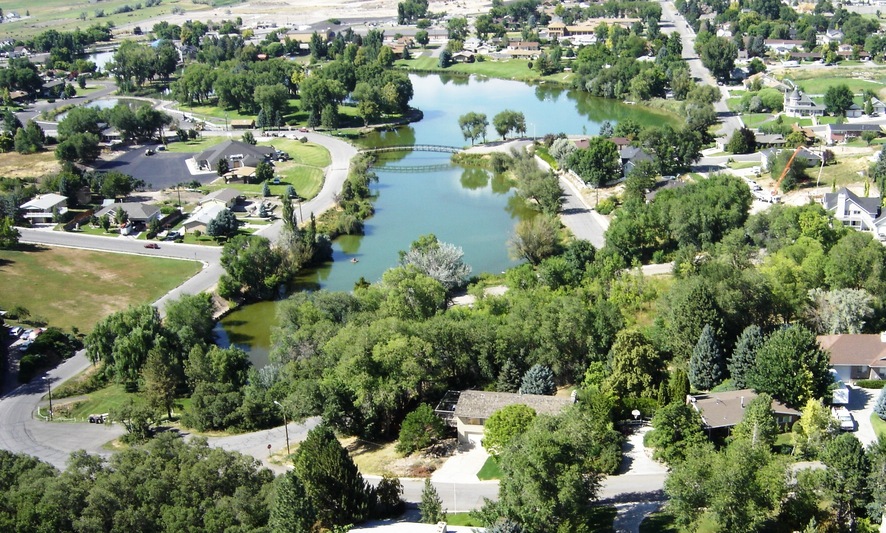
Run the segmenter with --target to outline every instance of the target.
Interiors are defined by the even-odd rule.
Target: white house
[[[24,217],[28,219],[33,223],[51,223],[53,219],[53,213],[64,214],[67,210],[66,203],[68,197],[50,192],[49,194],[39,195],[33,199],[19,206],[24,212]]]
[[[797,87],[794,87],[794,89],[788,93],[785,93],[784,102],[784,111],[787,116],[793,117],[824,116],[825,112],[825,106],[816,103]]]
[[[875,97],[872,97],[871,100],[872,108],[872,112],[881,115],[886,113],[886,105],[882,101]]]
[[[825,210],[832,212],[835,219],[848,226],[859,231],[865,231],[872,232],[878,239],[886,239],[886,218],[881,211],[881,200],[880,196],[863,198],[844,187],[834,193],[826,193],[821,201]]]
[[[205,232],[210,221],[216,218],[218,214],[227,209],[227,206],[219,202],[210,202],[202,205],[196,210],[183,222],[182,226],[185,232],[191,232],[198,230]]]

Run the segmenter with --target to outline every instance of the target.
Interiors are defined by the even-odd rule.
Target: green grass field
[[[870,419],[871,423],[876,434],[878,438],[882,438],[886,437],[886,421],[880,418],[876,413],[872,413]]]
[[[884,84],[875,82],[851,78],[849,77],[842,78],[834,77],[822,77],[820,78],[801,80],[797,80],[797,83],[807,94],[822,95],[826,92],[828,88],[844,84],[848,86],[853,93],[861,93],[866,89],[877,93],[884,89]]]
[[[201,138],[184,142],[177,141],[167,143],[167,150],[171,152],[182,153],[199,153],[228,139],[227,137],[217,136],[206,136]]]
[[[482,527],[484,524],[475,518],[468,512],[462,512],[458,513],[447,513],[446,520],[447,525],[470,527]]]
[[[497,461],[494,457],[490,456],[486,461],[483,466],[477,474],[477,477],[482,481],[500,479],[503,473]]]
[[[61,410],[66,418],[73,418],[78,420],[82,420],[86,418],[91,414],[100,414],[107,413],[123,405],[132,395],[125,392],[123,385],[111,385],[104,388],[88,394],[87,399],[67,404],[63,402]],[[60,410],[54,408],[55,412]]]
[[[199,271],[201,267],[197,262],[63,248],[52,248],[23,245],[19,250],[0,250],[0,277],[3,281],[0,290],[0,308],[8,309],[15,305],[25,306],[33,316],[43,317],[49,325],[64,328],[76,327],[87,334],[99,320],[112,313],[136,304],[151,303]]]

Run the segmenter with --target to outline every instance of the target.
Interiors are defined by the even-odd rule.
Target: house
[[[755,135],[755,141],[757,148],[771,148],[775,147],[779,148],[784,146],[785,140],[781,134],[767,134],[756,132]]]
[[[215,169],[220,159],[227,159],[230,168],[234,169],[242,167],[256,167],[259,162],[267,161],[275,154],[275,148],[267,146],[256,146],[239,141],[228,140],[194,156],[195,161],[201,170],[210,170]]]
[[[881,115],[886,113],[886,105],[882,101],[875,97],[871,97],[871,103],[873,110],[873,114],[877,114]]]
[[[200,206],[212,203],[217,203],[222,205],[227,208],[231,208],[236,205],[241,195],[239,190],[229,188],[225,188],[216,190],[206,195],[198,202]]]
[[[537,414],[556,415],[575,402],[574,396],[568,397],[484,391],[467,390],[462,392],[454,391],[448,391],[434,412],[446,419],[449,425],[457,428],[459,444],[478,444],[482,441],[485,422],[494,412],[511,405],[525,405],[533,409]]]
[[[61,79],[55,79],[44,82],[41,88],[41,95],[47,97],[51,97],[58,96],[64,88],[65,81]]]
[[[845,114],[847,118],[860,118],[863,114],[863,108],[854,103],[846,110]]]
[[[559,39],[568,38],[576,36],[584,36],[595,35],[595,28],[592,24],[567,25],[560,21],[558,22],[551,22],[547,27],[549,39]]]
[[[834,193],[826,193],[822,199],[823,208],[832,213],[835,219],[850,227],[859,231],[870,231],[879,239],[886,239],[886,216],[883,216],[880,197],[860,197],[845,187]]]
[[[651,161],[654,159],[640,147],[628,146],[619,150],[619,154],[622,170],[622,175],[627,176],[638,162],[642,161]]]
[[[768,172],[778,156],[785,150],[782,149],[770,148],[760,152],[761,156],[761,167],[764,172]],[[821,156],[810,151],[804,148],[802,148],[794,157],[795,161],[803,161],[807,167],[817,166],[821,164],[822,160]]]
[[[825,112],[825,106],[816,103],[797,87],[795,86],[792,91],[785,93],[784,102],[784,111],[787,116],[793,117],[824,116]]]
[[[508,43],[507,50],[512,51],[518,51],[533,52],[538,53],[540,50],[540,45],[538,42],[526,41],[516,41]]]
[[[816,39],[818,44],[827,45],[833,42],[834,43],[840,44],[844,38],[844,34],[841,30],[837,29],[830,29],[822,34],[817,34]]]
[[[28,219],[33,223],[52,223],[54,216],[54,212],[61,214],[67,211],[66,203],[68,197],[53,193],[38,195],[38,196],[20,206],[24,213],[24,217]]]
[[[861,379],[881,379],[886,378],[886,332],[878,334],[843,334],[818,336],[817,340],[822,349],[830,353],[830,363],[840,380],[844,382]]]
[[[210,202],[200,206],[181,224],[185,232],[192,232],[198,229],[205,234],[208,224],[227,208],[224,204],[217,202]]]
[[[475,60],[474,53],[469,51],[463,51],[465,50],[454,53],[451,57],[453,62],[458,63],[473,63]]]
[[[118,209],[122,209],[127,214],[129,222],[139,224],[147,224],[152,220],[159,219],[160,211],[159,207],[154,205],[136,202],[125,202],[121,203],[111,203],[95,213],[95,216],[99,218],[107,214],[116,224],[115,215]]]
[[[882,133],[881,126],[877,124],[857,124],[829,124],[825,132],[825,142],[831,144],[841,142],[846,142],[859,137],[865,132],[875,132],[878,136]]]
[[[664,182],[664,185],[661,185],[661,182],[657,183],[655,187],[644,195],[647,204],[652,203],[657,195],[664,190],[681,188],[687,185],[686,182],[674,179]]]
[[[687,401],[701,416],[704,428],[711,435],[727,436],[732,427],[742,421],[746,406],[757,397],[757,393],[750,389],[738,390],[687,396]],[[788,428],[801,417],[800,411],[791,408],[774,398],[771,405],[772,412],[779,426]]]
[[[771,52],[778,54],[782,54],[788,52],[801,50],[806,41],[798,40],[770,39],[766,39],[764,42],[764,46]]]
[[[21,102],[27,99],[28,93],[24,91],[16,90],[9,93],[10,100],[14,102]]]

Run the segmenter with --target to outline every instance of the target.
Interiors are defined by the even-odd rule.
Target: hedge
[[[855,385],[862,388],[871,389],[882,389],[886,384],[886,380],[876,380],[869,379],[865,380],[856,380]]]

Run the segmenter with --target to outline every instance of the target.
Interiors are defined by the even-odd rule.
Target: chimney
[[[848,216],[846,209],[847,196],[845,188],[839,191],[837,199],[836,214],[839,221],[841,216]]]

